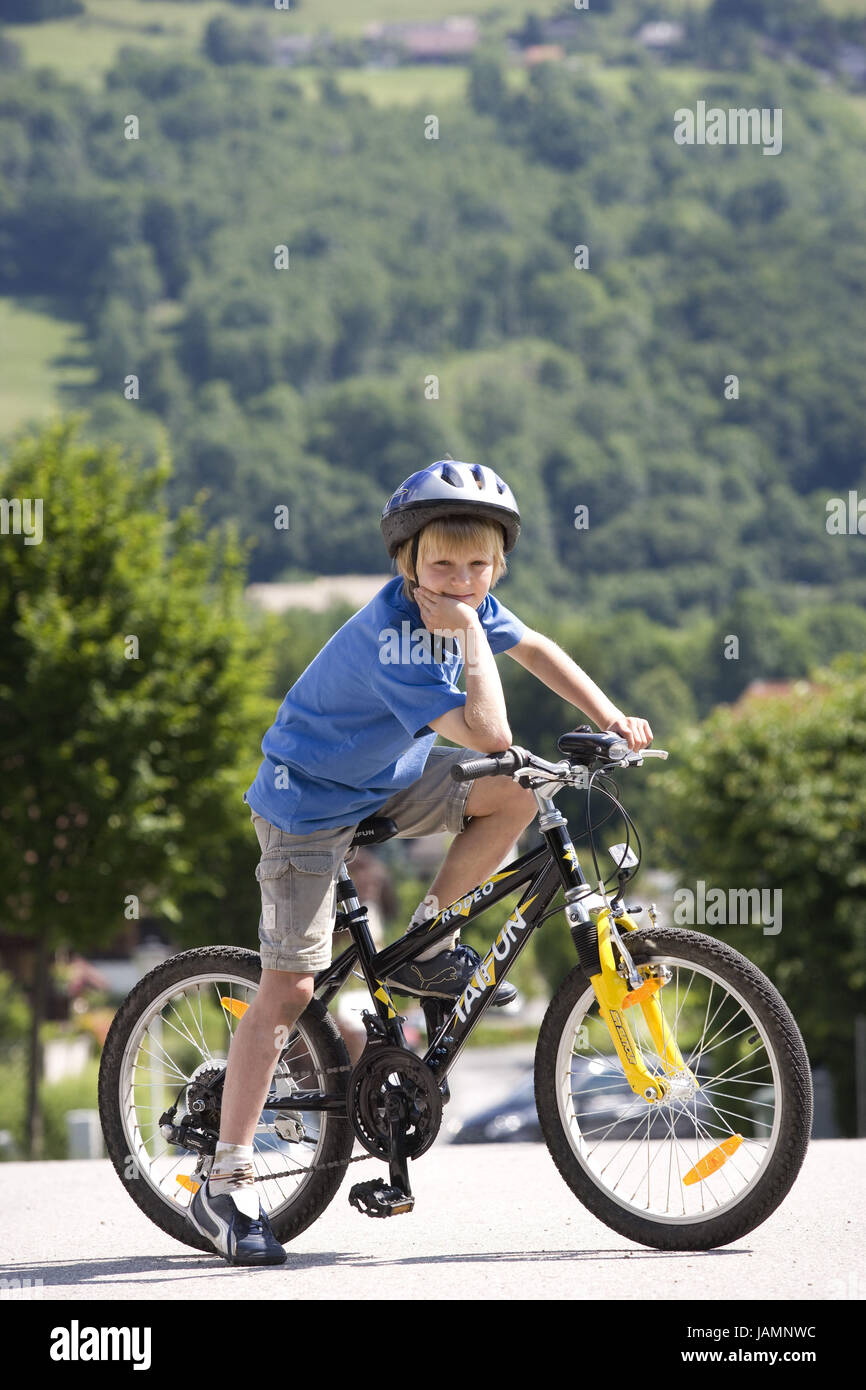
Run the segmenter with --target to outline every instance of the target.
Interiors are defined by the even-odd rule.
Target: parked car
[[[583,1134],[589,1139],[589,1129],[599,1138],[622,1141],[635,1133],[635,1127],[646,1112],[641,1101],[631,1093],[621,1073],[613,1073],[598,1061],[575,1057],[572,1061],[572,1084],[577,1115],[581,1119]],[[463,1143],[541,1141],[542,1135],[535,1104],[533,1074],[531,1070],[508,1097],[461,1121],[456,1119],[450,1123],[452,1142]],[[699,1125],[711,1125],[713,1117],[712,1107],[699,1091],[687,1111],[677,1108],[673,1130],[677,1138],[685,1138],[694,1133],[695,1117]],[[616,1089],[612,1089],[612,1076],[617,1076],[620,1084]],[[661,1121],[655,1124],[662,1138]]]

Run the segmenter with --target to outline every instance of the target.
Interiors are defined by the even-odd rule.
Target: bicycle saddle
[[[371,816],[358,823],[350,847],[366,846],[383,842],[395,836],[398,832],[397,824],[392,819],[387,817]]]

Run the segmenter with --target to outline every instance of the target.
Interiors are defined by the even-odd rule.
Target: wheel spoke
[[[666,1082],[665,1098],[648,1104],[630,1088],[591,987],[585,987],[561,1031],[554,1083],[561,1122],[575,1159],[596,1185],[622,1208],[661,1222],[688,1224],[705,1221],[746,1199],[772,1157],[779,1128],[780,1093],[776,1059],[752,1005],[710,966],[668,958],[662,950],[650,963],[671,967],[671,980],[658,998],[666,1016],[665,1036],[677,1043],[685,1065],[677,1072],[658,1052],[642,1009],[629,1012],[629,1023],[637,1052],[650,1074]],[[732,1155],[720,1151],[719,1145],[736,1135],[740,1142]]]
[[[170,987],[152,999],[130,1033],[123,1055],[119,1080],[120,1120],[128,1153],[133,1156],[144,1181],[173,1211],[184,1205],[184,1190],[176,1181],[179,1172],[201,1180],[201,1156],[171,1143],[162,1135],[158,1121],[163,1112],[180,1102],[179,1118],[186,1114],[186,1094],[191,1075],[205,1064],[223,1065],[238,1021],[230,1006],[250,1003],[257,987],[245,979],[207,972]],[[271,1110],[264,1112],[256,1131],[254,1163],[260,1200],[270,1217],[288,1207],[311,1179],[328,1133],[329,1117],[314,1111],[300,1118],[304,1138],[284,1142],[277,1134]],[[270,1097],[290,1112],[292,1090],[318,1088],[325,1080],[326,1063],[311,1047],[309,1032],[297,1025],[281,1055]],[[271,1177],[288,1169],[302,1170],[297,1176]]]

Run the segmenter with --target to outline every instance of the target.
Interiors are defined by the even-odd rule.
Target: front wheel
[[[775,987],[747,958],[713,937],[669,927],[628,932],[627,945],[636,966],[667,967],[671,976],[656,996],[688,1070],[669,1077],[665,1101],[651,1103],[636,1095],[627,1082],[589,981],[578,966],[566,977],[551,1002],[539,1033],[535,1065],[536,1105],[545,1142],[564,1180],[583,1204],[605,1224],[631,1240],[664,1250],[705,1250],[738,1240],[763,1222],[784,1199],[799,1172],[811,1133],[812,1093],[808,1059],[797,1025]],[[627,1021],[650,1073],[665,1077],[665,1070],[639,1005],[627,1010]]]
[[[137,984],[116,1015],[104,1045],[99,1077],[99,1109],[107,1151],[129,1195],[159,1228],[195,1249],[214,1251],[185,1216],[194,1192],[209,1170],[209,1160],[192,1150],[166,1141],[159,1120],[173,1105],[176,1123],[186,1117],[201,1134],[218,1133],[222,1077],[235,1027],[257,992],[261,971],[260,956],[242,948],[214,947],[186,951],[160,964]],[[306,1111],[291,1098],[300,1091],[322,1091],[345,1097],[350,1062],[336,1025],[321,1002],[313,998],[283,1046],[268,1099],[280,1100],[280,1110],[263,1110],[254,1138],[254,1166],[261,1203],[281,1244],[297,1236],[323,1212],[341,1184],[353,1146],[354,1132],[345,1113]]]

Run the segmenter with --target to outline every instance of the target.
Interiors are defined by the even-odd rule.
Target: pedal
[[[374,1180],[354,1185],[350,1190],[349,1203],[363,1213],[371,1217],[388,1217],[413,1211],[414,1196],[408,1195],[396,1187],[390,1186],[379,1180]]]

